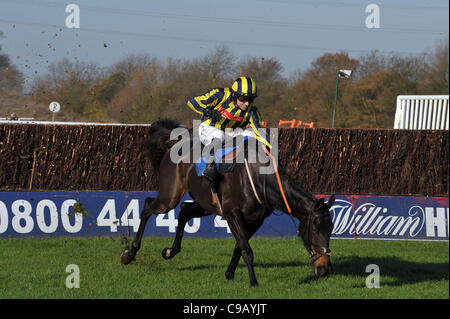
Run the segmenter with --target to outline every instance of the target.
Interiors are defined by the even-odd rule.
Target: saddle
[[[223,145],[222,144],[222,148],[216,151],[215,156],[216,169],[218,173],[222,174],[224,173],[228,173],[233,171],[236,163],[235,160],[238,156],[244,149],[244,143],[248,138],[248,136],[244,136],[242,140],[236,145],[232,141],[231,146]],[[205,168],[206,168],[207,164],[204,158],[200,157],[196,163],[196,169],[198,176],[202,175]],[[232,140],[234,141],[237,139],[235,138]]]

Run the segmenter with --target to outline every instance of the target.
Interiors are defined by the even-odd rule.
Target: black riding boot
[[[213,191],[217,192],[219,182],[218,181],[219,174],[216,170],[216,165],[214,160],[208,164],[202,174],[202,181],[204,186],[210,187],[214,190]],[[214,152],[222,147],[222,140],[218,138],[214,138],[208,146],[208,150],[205,151],[210,153],[208,154],[214,158]]]
[[[215,162],[210,162],[205,169],[202,174],[202,180],[205,186],[212,187],[215,191],[216,185],[216,179],[217,175],[215,166]]]

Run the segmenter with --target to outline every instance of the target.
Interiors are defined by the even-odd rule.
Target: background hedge
[[[279,129],[279,162],[312,193],[332,194],[428,195],[433,196],[448,196],[449,154],[449,131],[405,130],[299,128],[295,129]],[[157,190],[157,178],[145,153],[145,147],[149,126],[109,126],[18,124],[0,124],[0,190],[104,190],[149,191]]]

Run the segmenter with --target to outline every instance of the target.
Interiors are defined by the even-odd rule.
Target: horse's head
[[[329,210],[334,202],[336,197],[333,195],[326,204],[323,198],[316,201],[314,206],[311,211],[309,211],[307,215],[302,217],[299,227],[299,234],[306,248],[310,254],[312,259],[314,271],[317,276],[326,276],[331,270],[331,263],[330,259],[331,251],[329,247],[329,240],[333,229],[333,225]]]

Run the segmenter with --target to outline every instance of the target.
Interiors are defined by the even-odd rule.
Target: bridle
[[[312,264],[315,264],[316,261],[322,257],[328,256],[328,258],[331,254],[331,251],[329,247],[325,247],[317,245],[312,243],[311,239],[311,235],[310,226],[311,222],[314,217],[314,213],[310,212],[308,212],[308,216],[306,218],[306,223],[304,232],[301,234],[299,234],[307,251],[309,252]],[[314,252],[311,247],[315,247],[318,252]],[[305,240],[303,235],[306,230],[306,240]]]

